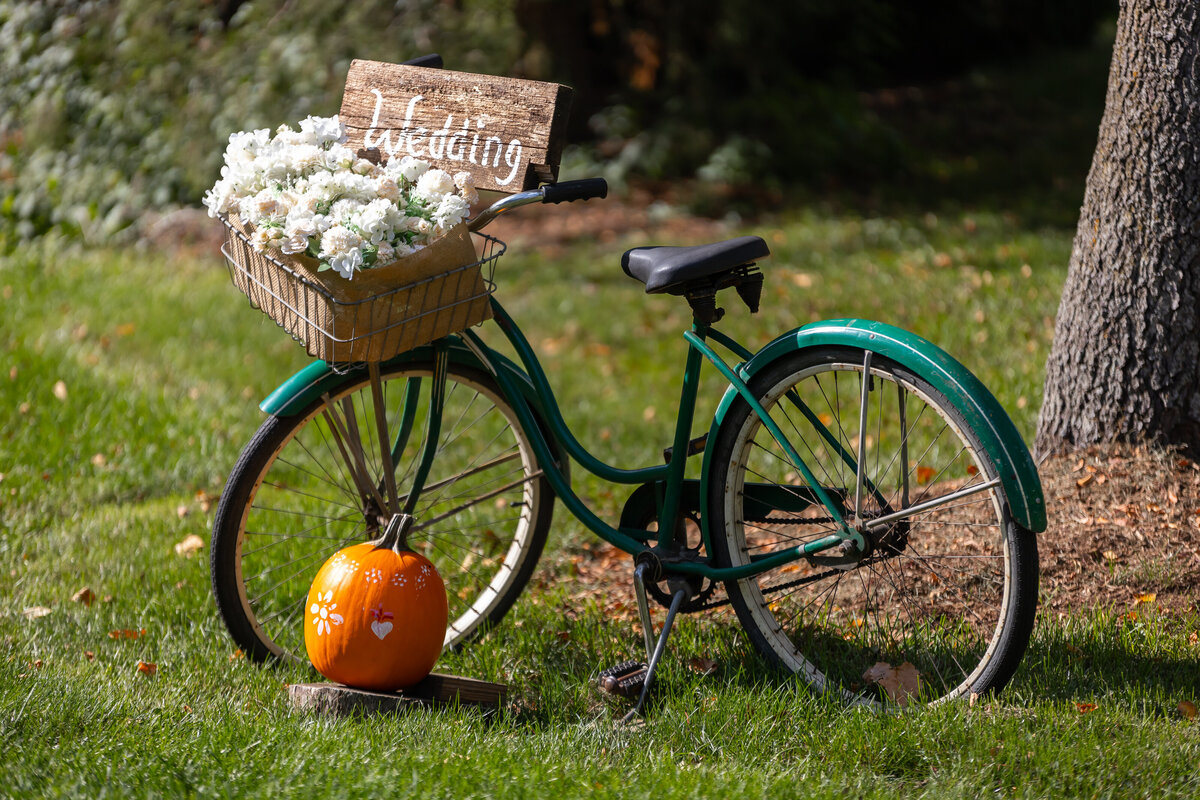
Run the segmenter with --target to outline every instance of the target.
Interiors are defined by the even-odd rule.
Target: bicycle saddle
[[[622,267],[626,274],[644,283],[647,293],[684,294],[689,283],[699,279],[710,278],[770,255],[769,248],[760,236],[745,236],[719,242],[688,247],[658,246],[639,247],[627,251],[622,258]]]

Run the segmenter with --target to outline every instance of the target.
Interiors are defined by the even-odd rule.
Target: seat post
[[[725,309],[716,306],[716,289],[707,287],[697,292],[690,292],[686,294],[686,298],[692,310],[695,323],[699,325],[709,326],[718,322],[724,317]]]

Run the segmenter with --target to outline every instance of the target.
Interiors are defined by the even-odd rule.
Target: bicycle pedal
[[[602,671],[598,681],[600,688],[610,693],[629,698],[637,697],[643,689],[647,672],[647,664],[632,660],[621,663]]]

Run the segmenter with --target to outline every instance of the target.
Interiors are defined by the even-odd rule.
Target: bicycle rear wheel
[[[377,538],[384,519],[377,502],[357,487],[345,458],[360,454],[374,484],[382,490],[384,479],[371,384],[365,375],[357,376],[295,416],[268,418],[245,449],[228,480],[215,516],[211,562],[213,586],[219,611],[235,642],[254,659],[273,657],[307,663],[303,634],[304,604],[312,578],[326,559],[344,546]],[[524,588],[546,542],[554,496],[536,461],[532,445],[492,378],[482,371],[450,365],[437,453],[408,536],[409,546],[431,560],[446,584],[450,612],[444,646],[454,647],[501,620]],[[396,482],[402,499],[423,449],[433,364],[424,361],[383,369],[383,400],[393,447]],[[330,426],[336,415],[340,433]]]
[[[865,533],[867,552],[838,560],[831,552],[725,585],[740,621],[757,648],[770,659],[801,675],[817,691],[839,693],[847,702],[880,705],[932,702],[1001,689],[1014,674],[1032,632],[1037,592],[1036,538],[1013,522],[999,484],[997,467],[953,405],[918,374],[857,348],[820,347],[801,350],[765,368],[749,387],[848,523]],[[716,441],[710,497],[714,556],[722,566],[741,566],[761,555],[828,536],[837,530],[831,513],[817,501],[796,466],[741,397],[728,411]]]

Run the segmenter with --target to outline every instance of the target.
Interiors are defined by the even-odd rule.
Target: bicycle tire
[[[728,595],[750,640],[767,659],[803,677],[816,692],[833,692],[852,705],[893,706],[935,702],[1001,690],[1015,673],[1031,636],[1037,603],[1038,564],[1035,535],[1014,523],[997,480],[998,469],[955,407],[924,378],[876,354],[871,358],[867,391],[863,392],[864,350],[832,346],[801,349],[764,368],[749,387],[850,524],[924,505],[927,510],[873,528],[867,555],[851,564],[802,559],[749,578],[725,583]],[[710,488],[711,533],[715,559],[720,566],[742,566],[757,554],[818,539],[837,530],[831,513],[816,501],[797,468],[741,396],[727,412],[717,435]]]
[[[247,445],[227,481],[214,520],[210,571],[218,610],[236,644],[253,660],[279,659],[307,663],[303,640],[303,605],[313,576],[328,557],[345,546],[377,537],[381,518],[354,486],[329,425],[325,399],[318,399],[295,416],[267,418]],[[501,621],[523,590],[545,545],[555,499],[548,481],[540,474],[530,441],[492,378],[481,370],[451,365],[448,374],[442,432],[435,460],[408,537],[409,546],[431,559],[446,585],[451,616],[443,646],[453,649]],[[408,443],[394,464],[401,498],[424,440],[433,362],[424,361],[383,368],[382,380],[391,436],[397,429],[404,388],[414,378],[419,397]],[[382,455],[376,439],[371,385],[365,375],[355,375],[327,395],[340,411],[352,410],[363,455],[376,485],[382,487]]]

